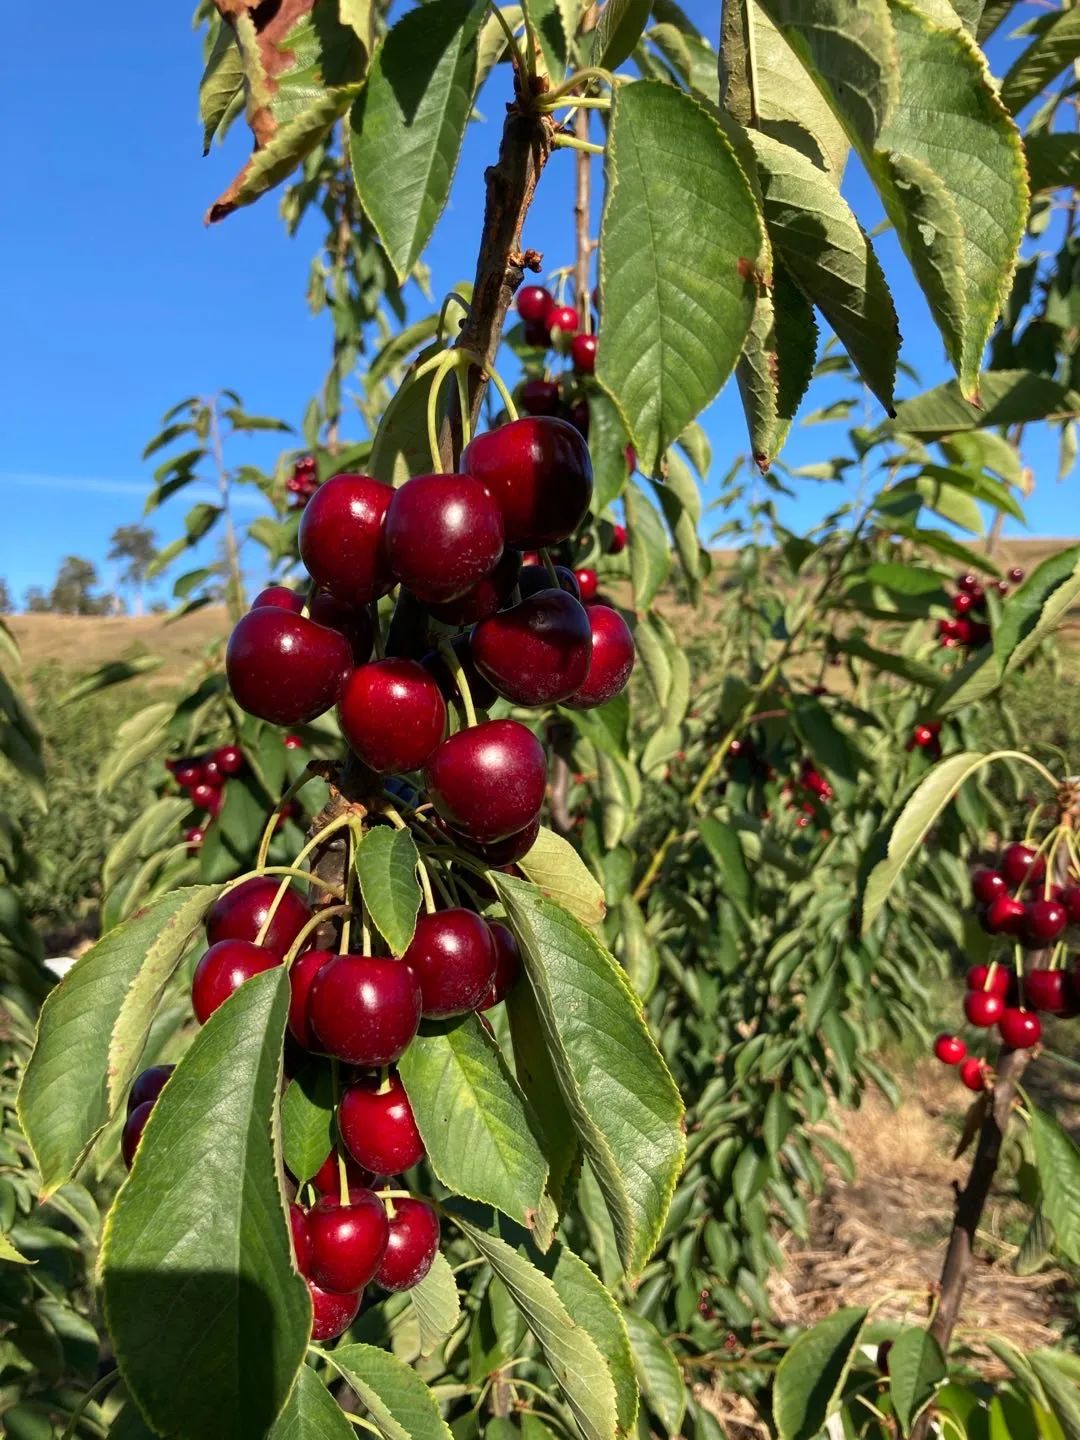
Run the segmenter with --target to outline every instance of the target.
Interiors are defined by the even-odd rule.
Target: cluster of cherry
[[[295,462],[291,473],[286,482],[286,489],[292,497],[291,508],[302,511],[318,487],[317,463],[314,457],[307,455],[298,458]]]
[[[996,867],[976,870],[971,880],[981,926],[992,935],[1012,938],[1015,945],[1015,964],[1011,967],[996,961],[971,967],[967,974],[963,1011],[968,1022],[979,1030],[997,1027],[1002,1043],[1015,1050],[1035,1047],[1043,1034],[1038,1012],[1063,1017],[1080,1015],[1080,968],[1074,963],[1072,971],[1065,967],[1063,938],[1069,925],[1080,925],[1080,884],[1054,885],[1049,880],[1044,849],[1014,842],[1005,848]],[[970,1090],[982,1090],[991,1074],[986,1060],[969,1055],[965,1041],[952,1034],[938,1036],[933,1051],[942,1063],[960,1066],[960,1079]],[[1053,947],[1050,965],[1024,968],[1024,951],[1044,952]]]
[[[966,572],[957,577],[957,590],[950,599],[954,614],[939,621],[937,631],[942,648],[965,648],[978,649],[989,641],[991,633],[988,617],[987,590],[992,588],[1004,598],[1010,591],[1011,585],[1018,585],[1024,578],[1024,570],[1017,566],[1009,570],[1007,579],[981,581],[974,573]]]
[[[166,766],[180,790],[186,794],[195,810],[203,812],[208,819],[218,814],[224,802],[225,789],[228,778],[239,774],[245,767],[245,758],[242,750],[236,745],[226,744],[203,756],[187,756],[164,761]],[[197,850],[205,838],[205,820],[198,820],[185,830],[183,838],[191,851]]]

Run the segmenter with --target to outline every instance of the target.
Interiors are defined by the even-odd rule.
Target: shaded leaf
[[[369,830],[355,850],[355,867],[365,904],[376,927],[386,940],[395,956],[402,956],[413,938],[422,894],[417,874],[418,852],[409,830],[379,826]]]

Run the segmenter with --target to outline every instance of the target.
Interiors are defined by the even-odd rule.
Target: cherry
[[[560,406],[560,395],[558,383],[540,378],[526,380],[521,389],[521,408],[529,416],[557,416]]]
[[[504,547],[504,529],[501,509],[482,483],[468,473],[415,476],[395,491],[386,518],[386,545],[394,575],[423,602],[445,602],[462,595],[496,567]]]
[[[1042,898],[1030,902],[1026,907],[1024,934],[1025,943],[1034,948],[1045,947],[1057,939],[1065,930],[1068,918],[1064,905],[1054,899]]]
[[[553,301],[550,292],[540,285],[524,286],[518,291],[516,299],[516,308],[522,320],[527,324],[544,322]]]
[[[540,832],[540,819],[539,814],[532,823],[521,831],[489,844],[478,843],[467,836],[449,827],[447,827],[458,842],[484,859],[489,865],[499,868],[511,865],[526,855],[532,848]]]
[[[308,1010],[309,1024],[322,1052],[356,1065],[375,1067],[395,1063],[414,1037],[421,1017],[421,994],[419,982],[410,967],[399,960],[342,953],[324,965],[315,976],[309,993]]]
[[[313,1314],[311,1338],[316,1341],[325,1341],[339,1337],[351,1326],[359,1311],[363,1292],[352,1294],[335,1293],[324,1290],[309,1278],[305,1278],[311,1298]]]
[[[244,940],[229,939],[220,941],[205,952],[195,969],[192,986],[192,1003],[198,1022],[202,1024],[245,982],[257,974],[281,964],[281,957],[263,947]]]
[[[177,761],[173,769],[173,774],[177,783],[181,788],[190,790],[203,782],[203,764],[197,760],[188,758]]]
[[[482,483],[496,501],[503,515],[507,543],[525,549],[552,545],[569,537],[585,517],[593,494],[592,466],[588,448],[578,431],[561,419],[546,417],[524,417],[474,438],[462,453],[461,468]]]
[[[288,1208],[288,1215],[294,1255],[297,1269],[302,1275],[306,1273],[310,1265],[311,1247],[307,1213],[301,1206],[291,1202]]]
[[[1062,970],[1032,969],[1025,977],[1025,998],[1033,1009],[1056,1015],[1067,1015],[1072,1012],[1073,1002],[1069,990],[1066,972]]]
[[[1007,995],[1011,981],[1010,972],[1003,965],[994,965],[993,968],[981,964],[969,968],[966,975],[966,985],[969,990],[978,991],[988,991],[1002,997]]]
[[[309,722],[334,706],[352,664],[351,646],[339,632],[318,624],[308,618],[274,607],[262,607],[243,616],[231,633],[226,652],[226,673],[234,698],[243,709],[259,718],[281,725]]]
[[[970,645],[973,639],[974,629],[973,623],[964,617],[955,621],[953,625],[952,639],[959,645],[964,646]]]
[[[432,616],[446,624],[465,625],[481,621],[494,614],[507,603],[519,581],[522,563],[521,551],[507,547],[492,572],[458,598],[441,604],[433,604],[428,607]]]
[[[957,577],[957,585],[959,590],[966,593],[971,593],[977,588],[979,583],[976,575],[971,572],[965,572]]]
[[[1014,584],[1019,584],[1024,580],[1025,572],[1020,566],[1010,568],[1008,572],[1008,579]]]
[[[406,1092],[397,1073],[389,1075],[384,1088],[376,1078],[362,1078],[347,1087],[342,1095],[336,1118],[343,1143],[356,1162],[375,1174],[387,1176],[400,1174],[418,1164],[426,1153]]]
[[[303,610],[305,600],[301,593],[285,585],[272,585],[265,588],[257,594],[250,608],[254,609],[267,606],[282,608],[298,614]]]
[[[301,559],[317,584],[338,599],[358,607],[369,603],[393,588],[394,579],[389,566],[385,534],[386,515],[395,491],[373,478],[357,474],[339,474],[322,484],[305,508],[299,527],[298,542]]]
[[[368,608],[354,605],[338,599],[326,591],[319,591],[310,599],[309,614],[312,620],[343,635],[350,645],[354,664],[363,665],[371,656],[374,638],[374,626]]]
[[[256,941],[281,884],[276,878],[255,876],[223,892],[211,907],[206,922],[207,940],[211,946],[225,939]],[[279,958],[283,957],[312,916],[311,910],[296,890],[290,887],[286,889],[265,935],[259,943]]]
[[[521,972],[521,954],[516,938],[513,933],[506,925],[496,921],[489,921],[488,926],[494,943],[496,958],[494,977],[490,988],[477,1005],[477,1010],[486,1011],[502,1001],[516,982]]]
[[[130,1111],[125,1121],[121,1136],[121,1153],[126,1169],[131,1169],[136,1151],[154,1104],[154,1100],[145,1100]]]
[[[556,329],[573,334],[579,329],[580,319],[578,310],[574,306],[553,304],[548,308],[545,318],[545,322],[550,331]]]
[[[986,868],[982,868],[974,872],[972,879],[972,888],[974,896],[977,902],[984,905],[988,905],[998,896],[1006,893],[1008,886],[1005,877],[998,871]]]
[[[480,623],[472,631],[471,650],[478,669],[502,696],[519,705],[533,706],[562,701],[579,690],[589,674],[592,645],[590,621],[581,603],[561,589],[546,589]]]
[[[206,830],[199,826],[188,828],[184,831],[183,838],[190,852],[196,852],[201,846],[205,839]]]
[[[313,948],[296,957],[289,968],[290,998],[288,1022],[289,1031],[298,1044],[307,1050],[315,1049],[317,1044],[309,1023],[307,1009],[311,986],[319,970],[334,957],[335,952]]]
[[[571,344],[570,353],[574,369],[580,375],[592,375],[595,370],[597,351],[597,341],[595,336],[591,334],[577,334]]]
[[[312,1178],[311,1182],[318,1194],[336,1196],[340,1194],[340,1177],[339,1154],[338,1149],[332,1149]],[[374,1174],[366,1168],[356,1163],[350,1155],[345,1154],[346,1179],[350,1192],[355,1188],[366,1189],[370,1187],[374,1179]]]
[[[298,749],[303,748],[304,742],[300,736],[293,734],[287,734],[284,738],[283,742],[285,749]]]
[[[1006,893],[996,896],[985,909],[982,916],[983,927],[991,934],[1007,934],[1018,936],[1023,929],[1026,917],[1026,908],[1023,902]]]
[[[1005,1009],[1005,1002],[1001,995],[991,991],[977,990],[969,990],[964,996],[964,1013],[970,1024],[982,1028],[987,1028],[995,1024],[1000,1018]]]
[[[970,1057],[962,1062],[959,1072],[961,1081],[965,1087],[974,1092],[982,1092],[986,1087],[986,1082],[989,1070],[985,1060],[975,1057]]]
[[[1034,1011],[1029,1009],[1009,1007],[1005,1009],[998,1023],[999,1032],[1004,1044],[1013,1049],[1030,1049],[1039,1042],[1042,1032],[1042,1025]]]
[[[527,323],[524,328],[524,338],[526,345],[545,351],[550,343],[550,331],[546,323],[539,321]]]
[[[200,783],[192,788],[190,795],[191,802],[197,808],[213,813],[215,805],[220,805],[218,788],[206,783]]]
[[[591,417],[590,410],[587,400],[583,399],[573,401],[568,414],[568,421],[579,433],[583,439],[588,440]]]
[[[458,732],[442,743],[424,770],[425,785],[440,816],[474,840],[487,844],[517,833],[532,823],[542,808],[546,790],[547,766],[545,750],[535,735],[520,722],[500,718]]]
[[[155,1101],[176,1067],[171,1064],[150,1067],[142,1071],[134,1080],[127,1100],[127,1113],[129,1114],[141,1104]]]
[[[242,749],[235,745],[223,745],[214,752],[214,762],[224,776],[233,776],[239,773],[244,768],[245,758]]]
[[[961,616],[966,616],[973,609],[974,603],[972,595],[966,592],[960,592],[952,597],[951,605],[956,615]]]
[[[614,555],[621,553],[626,547],[628,540],[628,532],[625,525],[617,523],[613,527],[613,532],[608,547],[608,553]]]
[[[990,627],[982,622],[970,625],[969,638],[964,642],[974,647],[980,647],[988,643],[991,635]]]
[[[474,1009],[490,988],[494,979],[496,960],[495,946],[487,924],[481,916],[463,908],[453,908],[419,917],[413,939],[403,956],[420,981],[423,1017],[437,1019],[462,1014]]]
[[[914,728],[912,738],[916,747],[921,748],[927,748],[933,744],[935,737],[934,733],[927,725],[919,725]]]
[[[407,659],[386,659],[359,667],[352,672],[344,688],[337,712],[341,731],[353,752],[371,769],[380,773],[406,772],[422,768],[444,737],[447,720],[446,705],[435,678],[419,662]]]
[[[634,637],[619,613],[608,606],[593,603],[587,610],[593,641],[591,661],[587,677],[580,689],[564,703],[574,709],[590,709],[606,703],[625,688],[635,661]]]
[[[308,1229],[311,1245],[310,1276],[321,1287],[335,1293],[348,1293],[360,1290],[373,1278],[386,1249],[389,1231],[386,1211],[382,1201],[372,1191],[360,1188],[349,1191],[349,1205],[342,1205],[339,1198],[332,1195],[323,1195],[308,1214]]]
[[[486,710],[498,699],[495,690],[478,671],[472,656],[469,635],[461,634],[451,638],[451,646],[463,670],[475,707],[479,710]],[[433,676],[445,700],[459,705],[462,703],[456,679],[440,652],[436,650],[426,654],[421,662],[425,669]]]
[[[890,1372],[890,1355],[894,1342],[887,1339],[879,1344],[876,1354],[876,1365],[879,1373],[887,1376]]]
[[[438,1251],[440,1236],[439,1218],[432,1206],[421,1200],[409,1197],[394,1200],[394,1216],[389,1222],[388,1243],[375,1277],[378,1284],[389,1292],[405,1291],[418,1284],[427,1275]]]
[[[937,1037],[934,1043],[934,1055],[938,1060],[947,1065],[952,1066],[960,1064],[965,1058],[967,1054],[967,1048],[965,1042],[957,1036],[949,1034],[944,1034]]]
[[[519,577],[518,588],[523,600],[542,591],[554,588],[547,568],[542,564],[524,566]],[[557,565],[554,567],[560,588],[578,600],[582,598],[576,575],[567,566]]]
[[[583,568],[575,571],[575,577],[578,583],[580,595],[583,601],[587,602],[592,600],[596,597],[598,590],[598,578],[595,570],[588,568]]]
[[[1045,876],[1045,858],[1027,845],[1012,842],[1004,851],[1001,857],[999,867],[1010,888],[1015,888],[1024,883],[1036,882]]]
[[[1080,887],[1072,884],[1063,889],[1061,896],[1061,901],[1065,908],[1069,923],[1080,925]]]

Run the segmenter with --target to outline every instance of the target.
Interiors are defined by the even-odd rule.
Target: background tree
[[[48,608],[56,613],[78,615],[97,615],[106,613],[111,603],[111,596],[92,594],[99,581],[97,570],[93,563],[82,557],[69,555],[62,561],[49,597]]]
[[[131,587],[134,592],[134,613],[140,616],[143,612],[143,588],[149,566],[156,552],[156,539],[154,531],[148,527],[136,523],[118,526],[112,534],[108,558],[112,561],[127,561],[119,577],[120,583]]]
[[[6,579],[0,577],[0,614],[9,614],[13,612],[14,608],[14,602]]]

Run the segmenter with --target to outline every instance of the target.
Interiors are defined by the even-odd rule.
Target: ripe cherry
[[[1010,888],[1015,888],[1024,883],[1036,882],[1045,876],[1045,858],[1030,847],[1019,843],[1012,843],[1006,847],[1001,857],[999,867]]]
[[[592,466],[587,445],[574,427],[558,418],[524,417],[474,438],[462,453],[461,468],[484,484],[500,508],[505,525],[506,543],[526,549],[551,545],[568,538],[585,517],[592,497]]]
[[[433,676],[420,662],[407,659],[385,659],[356,668],[347,681],[337,710],[341,731],[352,750],[367,766],[379,773],[407,772],[423,767],[445,735],[447,717],[445,701]]]
[[[558,414],[560,407],[560,391],[557,383],[541,378],[533,378],[526,381],[521,387],[521,408],[525,414],[532,416],[553,416]]]
[[[518,588],[523,600],[544,590],[555,588],[547,569],[543,564],[524,566],[519,577]],[[582,599],[580,587],[573,571],[562,565],[556,565],[554,569],[559,583],[558,587],[578,600]]]
[[[478,842],[489,843],[520,832],[533,822],[544,804],[548,764],[544,748],[535,735],[518,721],[502,718],[462,730],[442,743],[424,770],[425,785],[437,810],[446,821]]]
[[[982,1092],[986,1087],[986,1083],[989,1072],[989,1068],[983,1059],[975,1057],[970,1057],[962,1062],[959,1071],[961,1081],[965,1087],[974,1092]]]
[[[394,492],[386,520],[386,544],[393,573],[416,597],[425,602],[445,602],[463,595],[496,567],[504,547],[504,523],[498,504],[478,480],[467,474],[415,476]]]
[[[357,1189],[349,1191],[349,1205],[343,1205],[335,1195],[323,1195],[307,1216],[311,1248],[309,1269],[311,1278],[323,1288],[335,1293],[351,1293],[361,1289],[373,1279],[387,1246],[389,1230],[385,1207],[381,1199],[370,1190]]]
[[[957,577],[957,583],[958,589],[962,592],[970,594],[977,589],[979,584],[977,576],[971,572],[965,572]]]
[[[244,768],[245,760],[243,751],[237,745],[223,745],[214,752],[214,761],[223,776],[233,776],[239,773]]]
[[[586,609],[594,643],[588,675],[580,689],[564,703],[573,709],[590,709],[606,703],[625,688],[634,665],[635,651],[633,636],[619,613],[608,606],[593,604]]]
[[[314,621],[343,635],[350,645],[354,664],[362,665],[371,657],[374,638],[374,627],[368,608],[354,605],[338,599],[326,591],[319,591],[312,597],[309,608],[309,615]]]
[[[177,761],[173,768],[173,775],[178,785],[183,789],[191,790],[203,782],[203,766],[201,762],[192,758],[187,758]]]
[[[290,996],[288,1027],[293,1037],[305,1050],[316,1049],[316,1042],[309,1023],[307,1009],[311,985],[319,970],[334,957],[335,952],[313,948],[296,957],[289,968]]]
[[[999,871],[986,868],[982,868],[974,872],[972,879],[972,888],[974,896],[977,902],[984,905],[989,905],[997,896],[1005,893],[1008,888],[1007,880]]]
[[[450,625],[468,625],[488,618],[507,604],[519,582],[522,565],[521,551],[507,547],[493,571],[456,599],[440,604],[430,604],[427,609],[435,619]]]
[[[595,335],[589,334],[577,334],[571,343],[570,352],[574,369],[580,375],[592,375],[595,370],[597,351],[597,341]]]
[[[375,1277],[378,1284],[389,1292],[405,1291],[418,1284],[429,1272],[439,1248],[440,1226],[437,1214],[432,1206],[421,1200],[410,1197],[394,1200],[394,1216],[389,1221],[388,1243]]]
[[[550,330],[560,330],[569,334],[575,334],[579,327],[580,319],[578,310],[574,306],[552,304],[546,313],[545,322]]]
[[[386,515],[395,491],[369,476],[342,473],[324,482],[306,506],[299,527],[298,541],[301,558],[317,584],[338,599],[354,606],[364,606],[392,589],[394,580],[388,561],[385,533]]]
[[[608,546],[608,553],[614,555],[621,553],[625,548],[628,541],[628,532],[625,525],[616,523],[613,527],[613,533]]]
[[[1034,1011],[1029,1009],[1009,1007],[1005,1009],[998,1022],[998,1027],[1003,1043],[1013,1049],[1030,1049],[1039,1042],[1042,1032],[1042,1025]]]
[[[202,1024],[245,982],[257,974],[281,964],[281,957],[262,946],[243,940],[228,939],[211,946],[201,958],[194,972],[192,988],[192,1003],[198,1022]]]
[[[527,323],[524,328],[524,340],[526,345],[542,350],[546,350],[550,343],[550,331],[546,323],[541,321]]]
[[[345,1333],[356,1318],[360,1308],[362,1293],[343,1294],[325,1291],[309,1278],[305,1277],[311,1298],[313,1314],[311,1336],[314,1341],[324,1341],[336,1338]]]
[[[283,744],[286,749],[294,750],[303,748],[304,742],[300,735],[288,734],[283,738]]]
[[[226,673],[234,698],[244,711],[281,726],[309,722],[331,708],[337,699],[352,664],[351,647],[339,632],[317,624],[309,618],[274,607],[262,607],[243,616],[230,635],[226,653]]]
[[[978,991],[988,991],[1003,997],[1007,995],[1011,981],[1010,973],[1004,966],[995,964],[993,968],[980,964],[969,968],[966,975],[966,985],[969,990]]]
[[[1026,907],[1024,931],[1024,941],[1033,948],[1044,947],[1052,943],[1062,934],[1066,927],[1068,917],[1064,905],[1054,899],[1042,898],[1030,902]]]
[[[567,417],[570,424],[577,430],[584,440],[588,441],[591,418],[590,408],[587,399],[577,399],[571,405]]]
[[[371,1068],[395,1063],[416,1034],[421,1014],[421,994],[419,982],[409,966],[398,960],[342,953],[318,970],[309,992],[308,1019],[321,1051],[355,1065]]]
[[[970,1024],[982,1028],[987,1028],[997,1023],[1005,1009],[1004,999],[998,994],[991,991],[977,990],[969,990],[964,996],[964,1013]]]
[[[581,603],[561,589],[546,589],[479,623],[472,632],[471,650],[478,669],[502,696],[519,705],[534,706],[563,701],[581,688],[589,673],[592,645],[592,634],[588,617]]]
[[[961,616],[966,616],[973,609],[974,603],[972,595],[966,592],[960,592],[952,597],[952,607],[956,615]]]
[[[1060,902],[1064,905],[1069,924],[1080,925],[1080,886],[1070,885],[1063,889]]]
[[[339,1153],[336,1148],[331,1150],[311,1180],[312,1184],[319,1195],[340,1196],[340,1176]],[[374,1180],[374,1173],[355,1162],[346,1152],[345,1157],[346,1180],[349,1190],[370,1188]]]
[[[1014,584],[1019,584],[1023,581],[1025,573],[1023,569],[1017,566],[1010,569],[1008,573],[1008,579]]]
[[[128,1096],[127,1110],[129,1114],[142,1103],[155,1101],[169,1078],[175,1069],[175,1065],[167,1064],[150,1067],[144,1070],[135,1078]]]
[[[452,637],[450,644],[463,670],[475,708],[479,710],[486,710],[498,699],[495,690],[477,669],[471,652],[470,637],[467,633]],[[440,652],[436,650],[426,654],[421,662],[435,680],[445,700],[460,706],[462,702],[456,678]]]
[[[397,1175],[413,1167],[424,1157],[425,1148],[414,1118],[411,1106],[400,1077],[396,1073],[389,1076],[384,1087],[373,1077],[359,1079],[344,1090],[338,1110],[338,1126],[344,1145],[357,1163],[375,1174],[386,1176]]]
[[[588,568],[577,569],[575,575],[582,600],[588,602],[596,598],[598,590],[598,578],[595,570]]]
[[[540,831],[540,819],[539,814],[532,823],[521,831],[494,842],[486,844],[480,843],[448,826],[456,841],[482,858],[491,866],[499,868],[511,865],[525,856],[533,848]]]
[[[1006,934],[1019,936],[1023,930],[1026,916],[1026,908],[1023,902],[1006,893],[995,897],[986,908],[981,918],[983,926],[990,934]]]
[[[974,627],[971,621],[966,618],[960,618],[954,622],[951,640],[962,646],[967,646],[972,643],[974,634]]]
[[[424,1018],[444,1018],[473,1010],[491,987],[495,975],[496,955],[494,942],[486,922],[481,916],[462,908],[453,908],[419,917],[413,939],[405,952],[404,960],[412,967],[420,983]]]
[[[204,782],[193,787],[190,793],[191,804],[196,808],[214,813],[215,806],[220,807],[219,791],[217,787]]]
[[[130,1111],[125,1121],[121,1136],[121,1153],[126,1169],[131,1169],[136,1151],[154,1104],[154,1100],[145,1100]]]
[[[1062,970],[1033,969],[1025,975],[1024,988],[1025,998],[1032,1009],[1056,1015],[1070,1015],[1073,1010],[1073,1001],[1070,991],[1066,972]]]
[[[967,1048],[965,1042],[957,1036],[949,1034],[944,1034],[937,1037],[934,1043],[934,1055],[938,1060],[947,1065],[952,1066],[960,1064],[965,1058],[967,1054]]]
[[[184,831],[183,838],[190,853],[194,853],[198,851],[205,839],[205,829],[200,826],[195,826]]]
[[[488,926],[495,946],[496,960],[494,977],[490,989],[475,1007],[480,1011],[486,1011],[502,1001],[517,981],[521,970],[521,955],[517,941],[512,931],[501,922],[489,921]]]
[[[551,294],[546,288],[536,285],[522,286],[516,297],[516,309],[522,320],[527,324],[544,322],[552,302]]]
[[[296,1268],[302,1275],[306,1274],[310,1264],[311,1246],[307,1213],[301,1206],[291,1202],[288,1209],[288,1215]]]
[[[255,942],[277,894],[280,882],[275,878],[255,876],[224,891],[212,905],[206,920],[207,941],[211,945],[226,939],[236,939]],[[258,943],[281,959],[313,916],[312,912],[298,892],[290,887],[286,889],[263,939]]]
[[[299,592],[285,585],[272,585],[265,588],[257,594],[251,605],[251,610],[267,606],[282,608],[297,614],[301,612],[304,606],[304,596]]]

